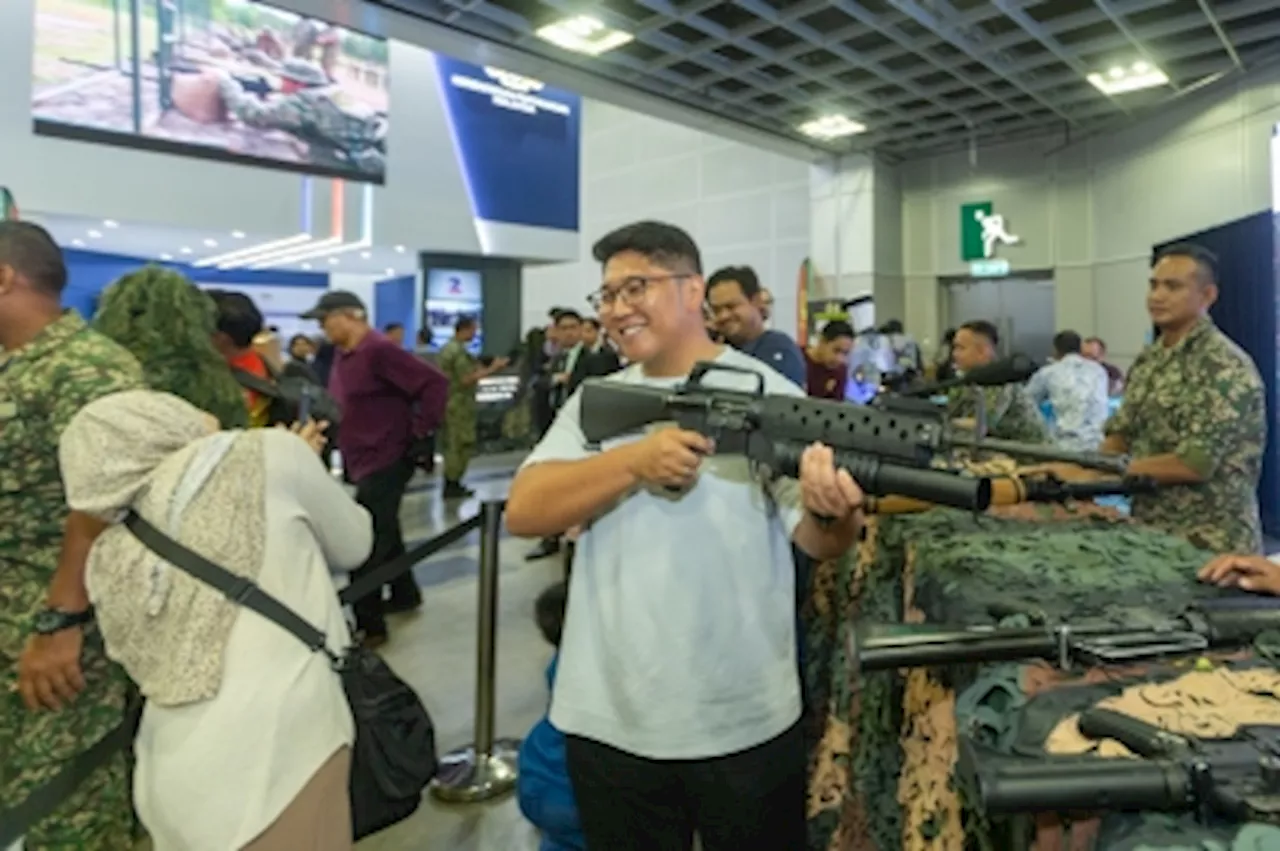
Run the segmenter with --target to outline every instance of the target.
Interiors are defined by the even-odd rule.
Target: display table
[[[978,516],[947,510],[872,518],[865,539],[850,557],[816,567],[803,614],[807,638],[805,675],[811,713],[810,848],[814,851],[846,851],[850,849],[961,851],[966,847],[1013,847],[983,840],[987,830],[964,812],[952,775],[958,723],[987,745],[1007,747],[1016,735],[1019,710],[1033,695],[1069,682],[1041,663],[875,673],[854,681],[847,658],[848,631],[860,622],[926,622],[1028,626],[1024,612],[1041,613],[1052,619],[1112,619],[1125,624],[1145,611],[1152,618],[1177,614],[1198,596],[1220,593],[1193,581],[1208,555],[1178,539],[1133,525],[1110,509],[1084,504],[1075,507],[1019,505]],[[1123,671],[1127,677],[1155,676],[1154,668]],[[1115,679],[1117,672],[1094,672],[1086,680]]]

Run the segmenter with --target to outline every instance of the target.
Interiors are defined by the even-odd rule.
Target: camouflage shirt
[[[57,565],[67,511],[59,467],[57,442],[73,415],[97,397],[144,386],[140,365],[130,353],[88,327],[77,313],[68,311],[26,347],[0,355],[0,516],[5,520],[0,525],[0,659],[15,659],[21,650],[32,618],[43,605],[47,588]]]
[[[446,419],[473,416],[477,407],[475,386],[464,383],[465,378],[473,373],[477,367],[477,360],[458,339],[452,339],[442,347],[437,359],[437,365],[449,380],[449,386],[446,413]]]
[[[986,422],[987,436],[998,439],[1038,444],[1048,441],[1046,425],[1035,403],[1020,385],[1005,385],[998,387],[981,388],[986,402]],[[974,402],[974,389],[970,387],[957,387],[948,391],[948,412],[951,419],[976,419],[977,408]]]
[[[1132,366],[1122,407],[1106,425],[1106,435],[1121,437],[1135,459],[1172,453],[1206,480],[1202,484],[1168,487],[1153,495],[1134,496],[1132,504],[1135,519],[1190,540],[1193,544],[1217,552],[1258,552],[1261,547],[1261,527],[1257,494],[1267,430],[1263,384],[1252,359],[1205,318],[1184,338],[1169,348],[1157,341],[1143,350]]]

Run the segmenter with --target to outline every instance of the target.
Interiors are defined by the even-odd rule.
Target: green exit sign
[[[961,204],[960,213],[960,236],[961,260],[965,262],[981,261],[988,258],[983,237],[983,221],[994,213],[994,206],[991,201]]]

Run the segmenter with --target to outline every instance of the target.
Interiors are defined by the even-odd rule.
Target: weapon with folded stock
[[[967,476],[931,468],[935,458],[944,451],[945,415],[939,411],[910,411],[894,412],[837,402],[784,395],[765,395],[763,377],[758,372],[702,362],[696,365],[687,382],[674,390],[634,385],[607,379],[589,379],[582,384],[581,421],[586,440],[595,444],[636,433],[653,423],[671,422],[714,439],[717,454],[740,454],[778,475],[797,476],[802,451],[816,441],[834,449],[836,465],[849,471],[868,495],[896,494],[938,504],[976,511],[986,510],[991,500],[991,482],[989,478]],[[750,392],[709,387],[704,380],[712,375],[755,385]]]
[[[1081,713],[1077,722],[1081,733],[1090,738],[1117,740],[1140,758],[1052,757],[1031,759],[1011,757],[984,750],[963,735],[959,740],[958,774],[962,787],[970,791],[974,806],[990,815],[1060,812],[1133,811],[1195,812],[1202,822],[1214,816],[1236,822],[1256,821],[1280,824],[1280,727],[1269,725],[1242,726],[1231,739],[1199,740],[1177,735],[1118,712],[1094,708]]]
[[[1137,612],[1124,627],[1109,623],[1052,623],[1026,628],[948,626],[870,625],[850,632],[850,656],[859,671],[870,671],[1042,659],[1069,670],[1073,665],[1093,666],[1123,664],[1157,657],[1237,649],[1249,645],[1260,633],[1280,629],[1280,599],[1241,594],[1200,601],[1175,617],[1140,618]]]

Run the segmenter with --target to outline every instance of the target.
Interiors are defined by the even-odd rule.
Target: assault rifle
[[[1149,811],[1195,812],[1203,822],[1213,815],[1234,822],[1256,821],[1280,824],[1280,727],[1269,725],[1243,726],[1231,739],[1197,740],[1162,730],[1133,717],[1105,709],[1090,709],[1079,715],[1078,728],[1087,738],[1118,740],[1141,759],[1081,757],[1013,758],[985,752],[965,736],[960,737],[958,769],[961,784],[972,792],[974,805],[991,815],[1046,812]]]
[[[1280,628],[1280,598],[1240,594],[1201,601],[1173,618],[1144,618],[1136,611],[1123,628],[1110,623],[1053,623],[1027,628],[885,625],[872,625],[850,635],[850,656],[861,671],[1044,659],[1066,670],[1077,664],[1088,667],[1119,664],[1170,655],[1198,654],[1211,650],[1228,650],[1247,646],[1261,633]]]
[[[991,480],[933,469],[934,461],[945,451],[946,413],[935,410],[890,412],[871,407],[785,395],[765,395],[763,376],[754,371],[704,362],[696,365],[686,383],[673,389],[633,385],[605,379],[589,379],[582,384],[581,423],[587,441],[594,444],[637,433],[650,424],[670,421],[713,439],[718,454],[740,454],[777,475],[797,476],[802,451],[816,441],[833,448],[837,465],[849,471],[868,495],[896,494],[938,504],[976,511],[986,510],[991,501]],[[713,388],[704,382],[712,375],[755,385],[750,391]]]

